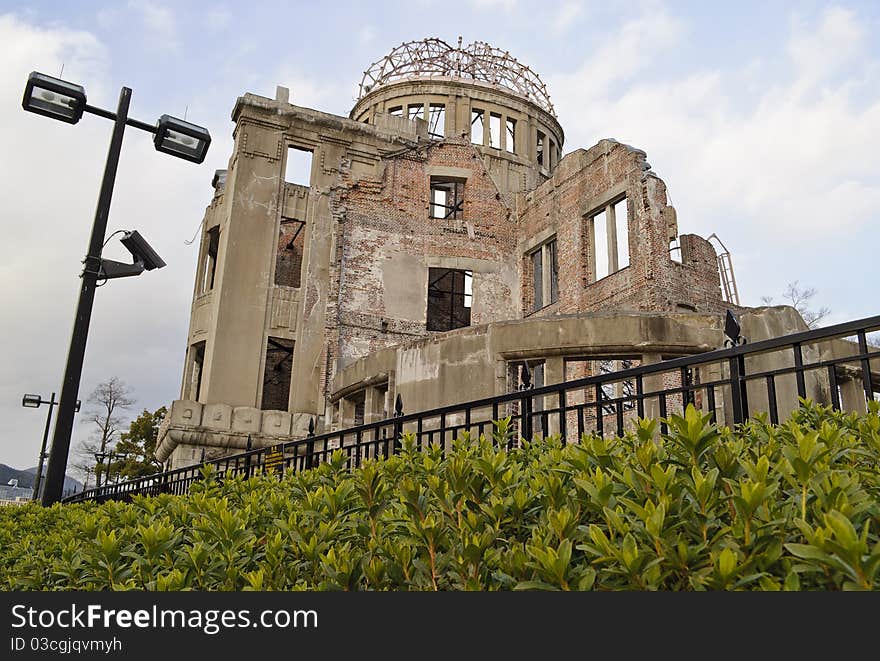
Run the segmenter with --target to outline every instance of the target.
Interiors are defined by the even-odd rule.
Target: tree
[[[103,476],[108,467],[95,459],[96,452],[102,454],[111,451],[128,418],[124,414],[136,401],[131,397],[133,390],[123,381],[115,376],[106,381],[98,384],[88,398],[81,422],[92,425],[93,430],[89,438],[81,442],[77,450],[78,459],[72,465],[81,475],[95,474],[96,487],[101,485]]]
[[[114,452],[123,456],[111,464],[110,469],[113,475],[126,479],[149,475],[162,469],[162,464],[155,456],[159,428],[167,412],[166,407],[161,407],[154,412],[145,409],[136,419],[132,421],[128,432],[123,432],[119,441],[114,448]]]
[[[810,303],[817,293],[816,289],[811,287],[803,288],[799,287],[799,281],[795,280],[787,285],[782,297],[793,307],[797,310],[810,329],[818,328],[821,321],[831,314],[831,310],[827,307],[823,306],[817,310],[811,309]],[[763,296],[761,300],[765,305],[772,305],[773,301],[773,297],[769,296]]]

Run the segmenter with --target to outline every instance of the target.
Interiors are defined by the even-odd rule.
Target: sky
[[[354,103],[363,70],[402,42],[437,36],[448,42],[486,40],[533,68],[546,83],[565,133],[565,153],[610,137],[645,150],[653,170],[666,181],[681,233],[717,234],[730,250],[743,304],[760,306],[762,295],[779,301],[789,281],[817,289],[814,307],[829,306],[828,324],[875,315],[880,182],[880,48],[873,36],[880,30],[880,3],[743,1],[735,3],[638,1],[410,0],[403,2],[192,2],[164,0],[54,2],[0,0],[0,191],[2,195],[0,257],[0,462],[22,469],[36,464],[47,409],[22,408],[22,394],[60,391],[85,254],[112,124],[91,114],[72,126],[21,110],[21,99],[28,73],[35,70],[85,86],[89,104],[115,110],[121,86],[133,89],[130,116],[151,124],[165,112],[209,128],[213,141],[205,162],[198,166],[154,151],[150,135],[132,128],[126,131],[107,232],[137,228],[168,264],[165,268],[109,283],[97,290],[79,396],[84,402],[97,383],[117,375],[134,390],[132,415],[167,404],[179,395],[198,247],[193,241],[210,198],[213,171],[225,168],[232,149],[230,114],[237,97],[247,92],[274,98],[276,84],[289,87],[292,103],[346,116]],[[103,256],[124,261],[128,255],[114,237]],[[86,425],[76,423],[74,443],[89,435]]]

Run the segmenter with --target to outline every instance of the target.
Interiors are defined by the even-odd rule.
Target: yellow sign
[[[284,460],[283,445],[279,444],[274,446],[269,447],[264,455],[263,466],[264,472],[268,474],[272,474],[276,472],[282,472]]]

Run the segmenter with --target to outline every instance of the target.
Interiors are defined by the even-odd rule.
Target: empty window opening
[[[359,426],[364,424],[365,420],[365,401],[362,396],[362,398],[354,403],[354,418],[353,420],[354,426]]]
[[[481,145],[484,143],[484,110],[474,109],[471,114],[471,143]]]
[[[628,267],[630,262],[628,220],[628,198],[624,198],[612,205],[613,214],[615,219],[617,258],[617,268],[618,270]]]
[[[516,149],[515,139],[516,127],[516,120],[507,117],[506,122],[506,152],[515,153]]]
[[[388,114],[393,116],[402,117],[403,113],[403,107],[401,106],[395,106],[397,107],[393,107],[388,110]]]
[[[445,135],[445,104],[430,104],[429,108],[428,123],[428,127],[429,137],[436,139],[442,139]]]
[[[618,404],[625,411],[635,409],[635,399],[627,399],[636,397],[636,387],[634,378],[620,381],[603,383],[601,387],[603,400],[614,400],[626,397],[622,402],[610,402],[602,405],[603,414],[616,414]],[[635,361],[631,359],[603,359],[594,361],[594,373],[604,375],[630,369],[638,365],[640,361]]]
[[[311,181],[312,151],[298,147],[292,146],[288,148],[287,160],[285,170],[285,182],[308,187]]]
[[[555,167],[557,161],[556,154],[556,147],[555,142],[551,139],[549,142],[549,155],[547,161],[548,165],[551,169]]]
[[[592,237],[593,259],[593,281],[597,281],[630,265],[628,213],[628,200],[623,197],[607,204],[598,212],[593,214],[589,219],[589,231]]]
[[[373,407],[375,415],[380,419],[388,419],[388,383],[386,382],[377,386],[374,394]]]
[[[297,288],[301,286],[301,275],[304,245],[304,222],[288,218],[282,216],[279,231],[279,239],[277,249],[274,281],[276,285]]]
[[[489,146],[496,148],[500,148],[501,134],[501,115],[492,112],[490,115],[489,130]]]
[[[548,257],[548,262],[550,266],[549,277],[550,304],[555,303],[558,299],[558,270],[557,243],[555,239],[545,245],[545,250]]]
[[[469,326],[471,321],[472,289],[472,272],[468,271],[439,268],[429,268],[428,278],[427,315],[427,331],[446,331]]]
[[[537,131],[536,148],[536,160],[538,164],[543,166],[545,162],[544,153],[545,151],[546,137],[544,133],[540,131]]]
[[[198,401],[201,393],[202,378],[206,341],[201,341],[191,346],[190,351],[191,358],[190,375],[187,397],[191,400]]]
[[[275,337],[268,337],[267,342],[261,408],[265,410],[288,410],[292,369],[292,361],[294,341]]]
[[[463,219],[463,198],[464,182],[459,180],[452,180],[436,178],[431,178],[430,185],[430,217],[441,219]]]
[[[680,242],[677,237],[669,242],[669,251],[670,259],[675,262],[680,264],[683,263]]]
[[[219,233],[220,229],[217,225],[206,232],[207,247],[206,247],[204,267],[202,277],[202,286],[201,291],[204,293],[212,290],[214,286],[217,259],[219,244]]]
[[[410,105],[406,108],[408,113],[407,115],[409,120],[412,121],[416,119],[424,119],[424,108],[422,103],[417,105]]]
[[[539,310],[544,306],[543,299],[543,258],[542,251],[538,250],[532,254],[533,281],[534,299],[534,303],[533,310]]]
[[[533,303],[531,311],[536,311],[558,301],[558,269],[557,242],[554,237],[530,254],[532,270]]]
[[[592,218],[595,272],[594,280],[599,280],[610,274],[609,265],[608,240],[607,223],[607,214],[604,210]]]

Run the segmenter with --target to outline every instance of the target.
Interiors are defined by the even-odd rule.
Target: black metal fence
[[[308,437],[220,458],[200,464],[85,491],[68,498],[63,502],[123,500],[135,495],[184,494],[196,480],[202,479],[202,465],[211,465],[218,476],[252,475],[259,471],[278,475],[305,470],[327,461],[335,450],[344,452],[349,467],[356,467],[368,459],[390,456],[400,450],[403,433],[412,433],[419,448],[435,443],[446,449],[462,432],[489,437],[495,428],[493,422],[510,416],[509,435],[495,441],[511,447],[521,439],[558,434],[571,443],[585,434],[622,435],[629,421],[637,417],[665,418],[691,404],[712,415],[719,424],[735,425],[762,411],[775,423],[785,419],[803,397],[843,410],[864,411],[868,400],[880,399],[880,347],[870,341],[873,333],[880,331],[880,315],[865,319],[753,343],[738,343],[735,335],[732,347],[534,388],[527,362],[518,363],[519,387],[512,393],[404,415],[403,403],[398,395],[393,418],[315,435],[313,419]],[[566,357],[567,361],[585,364],[591,357]]]

